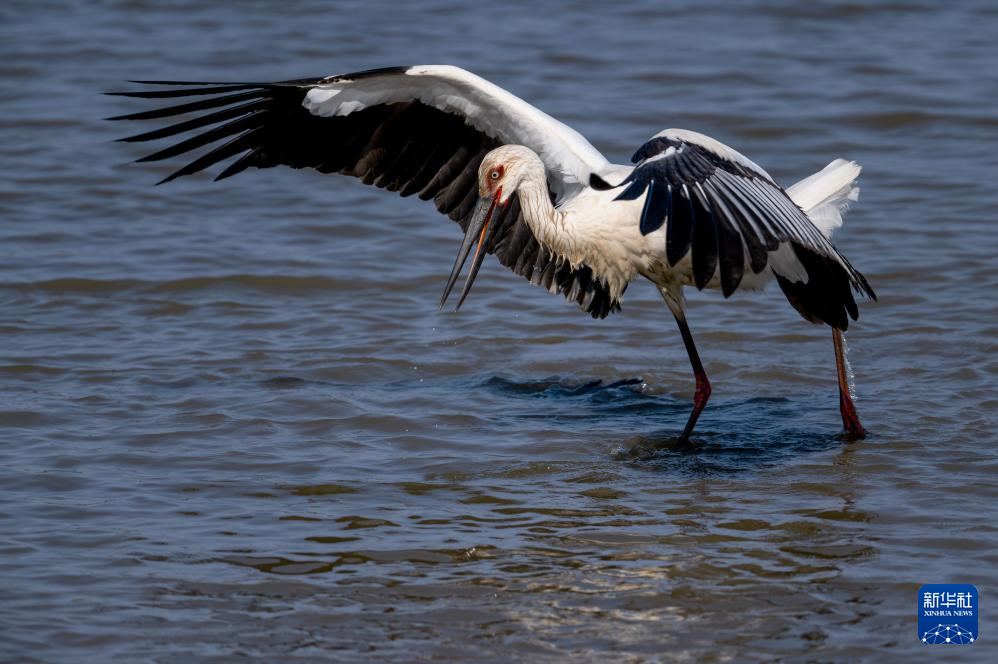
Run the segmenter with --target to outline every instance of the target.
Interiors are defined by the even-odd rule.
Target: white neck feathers
[[[621,238],[615,224],[608,224],[609,216],[604,208],[606,196],[589,197],[586,191],[562,209],[556,209],[552,202],[544,164],[535,153],[521,146],[505,146],[494,151],[497,160],[506,164],[506,187],[512,187],[519,199],[523,218],[536,238],[544,247],[576,268],[584,264],[592,269],[595,278],[608,286],[612,297],[619,298],[627,284],[635,275],[634,268],[624,247],[619,245]],[[482,167],[490,169],[491,163]],[[596,195],[603,192],[588,192]]]

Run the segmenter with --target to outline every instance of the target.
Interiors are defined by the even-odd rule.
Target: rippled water
[[[998,12],[990,2],[807,3],[642,2],[629,8],[601,1],[545,10],[535,3],[241,3],[237,8],[134,2],[4,4],[0,9],[0,248],[0,553],[0,659],[55,661],[258,657],[263,660],[486,659],[892,660],[927,654],[916,638],[916,589],[925,582],[973,582],[982,594],[979,661],[996,658],[996,394],[996,220]],[[426,61],[471,67],[575,126],[618,162],[650,135],[669,125],[702,130],[741,149],[787,184],[841,155],[863,163],[862,196],[836,241],[880,293],[849,334],[861,415],[872,436],[857,445],[841,441],[830,333],[801,320],[776,290],[726,301],[717,294],[693,294],[688,315],[715,389],[690,453],[669,446],[688,413],[693,380],[673,321],[650,285],[634,283],[619,315],[597,322],[489,261],[462,313],[438,312],[435,305],[461,236],[431,208],[337,177],[285,170],[254,171],[216,185],[200,176],[153,188],[169,167],[126,164],[141,153],[111,141],[131,129],[99,120],[139,106],[99,94],[132,78],[283,79]]]

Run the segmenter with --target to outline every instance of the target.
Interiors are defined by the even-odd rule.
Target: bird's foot
[[[678,453],[686,454],[698,451],[704,446],[700,443],[694,442],[688,436],[680,435],[671,443],[671,450]]]
[[[852,441],[864,439],[867,433],[861,424],[854,405],[851,398],[846,394],[842,393],[840,396],[840,411],[847,440]]]
[[[681,436],[677,436],[670,432],[661,432],[649,435],[643,435],[626,442],[612,453],[614,458],[621,461],[651,461],[662,458],[663,454],[678,454],[682,455],[691,454],[702,450],[703,444]]]

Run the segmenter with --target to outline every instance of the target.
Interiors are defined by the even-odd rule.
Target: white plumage
[[[411,66],[401,74],[351,79],[349,75],[331,77],[330,82],[322,83],[307,92],[302,105],[317,116],[346,115],[373,105],[406,102],[415,100],[441,111],[462,116],[468,124],[506,143],[524,145],[538,154],[547,166],[557,193],[576,193],[587,184],[590,173],[603,173],[610,163],[578,132],[505,90],[466,70],[450,65]]]
[[[205,114],[122,140],[143,141],[199,132],[142,160],[155,161],[219,143],[163,181],[168,181],[234,157],[217,179],[228,177],[248,168],[280,165],[353,175],[368,184],[434,201],[438,209],[460,223],[466,234],[440,304],[447,298],[472,248],[476,250],[458,305],[465,300],[486,254],[492,253],[511,270],[575,302],[597,319],[617,310],[626,286],[639,274],[657,285],[678,323],[697,379],[695,407],[680,438],[687,440],[711,390],[685,320],[683,288],[719,288],[726,297],[739,289],[758,288],[774,277],[793,306],[809,321],[831,325],[836,346],[843,422],[852,437],[864,435],[845,385],[841,332],[858,313],[852,290],[876,297],[864,278],[828,241],[850,203],[858,198],[859,165],[839,159],[784,191],[756,162],[714,139],[690,130],[670,129],[659,132],[637,150],[630,166],[609,163],[581,134],[500,87],[458,67],[437,65],[391,68],[278,83],[163,83],[165,89],[113,94],[149,98],[194,97],[198,100],[113,119],[144,120],[209,111]]]
[[[794,202],[805,211],[813,223],[827,238],[831,238],[833,232],[843,224],[843,215],[848,209],[850,202],[858,201],[860,189],[855,183],[861,172],[861,167],[855,162],[837,159],[820,171],[794,184],[787,189],[787,193]]]

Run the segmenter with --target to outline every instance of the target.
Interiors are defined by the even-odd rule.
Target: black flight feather
[[[148,100],[199,97],[194,101],[118,116],[110,119],[138,121],[162,119],[208,111],[202,115],[122,139],[127,142],[153,141],[200,131],[144,157],[143,161],[166,159],[206,148],[217,141],[226,140],[162,179],[162,183],[206,169],[233,157],[215,179],[228,178],[250,167],[267,168],[279,165],[352,175],[373,185],[435,201],[436,207],[466,228],[477,199],[477,170],[485,154],[502,143],[496,138],[470,126],[460,114],[441,111],[416,100],[370,106],[344,116],[321,117],[310,114],[301,103],[311,87],[323,83],[398,75],[408,69],[395,67],[317,79],[302,79],[274,83],[149,81],[143,83],[170,88],[108,94]],[[569,298],[595,318],[602,318],[621,308],[606,286],[586,264],[574,266],[541,246],[530,230],[515,197],[496,219],[498,227],[487,250],[513,271]],[[598,186],[612,187],[594,173],[590,179]]]

